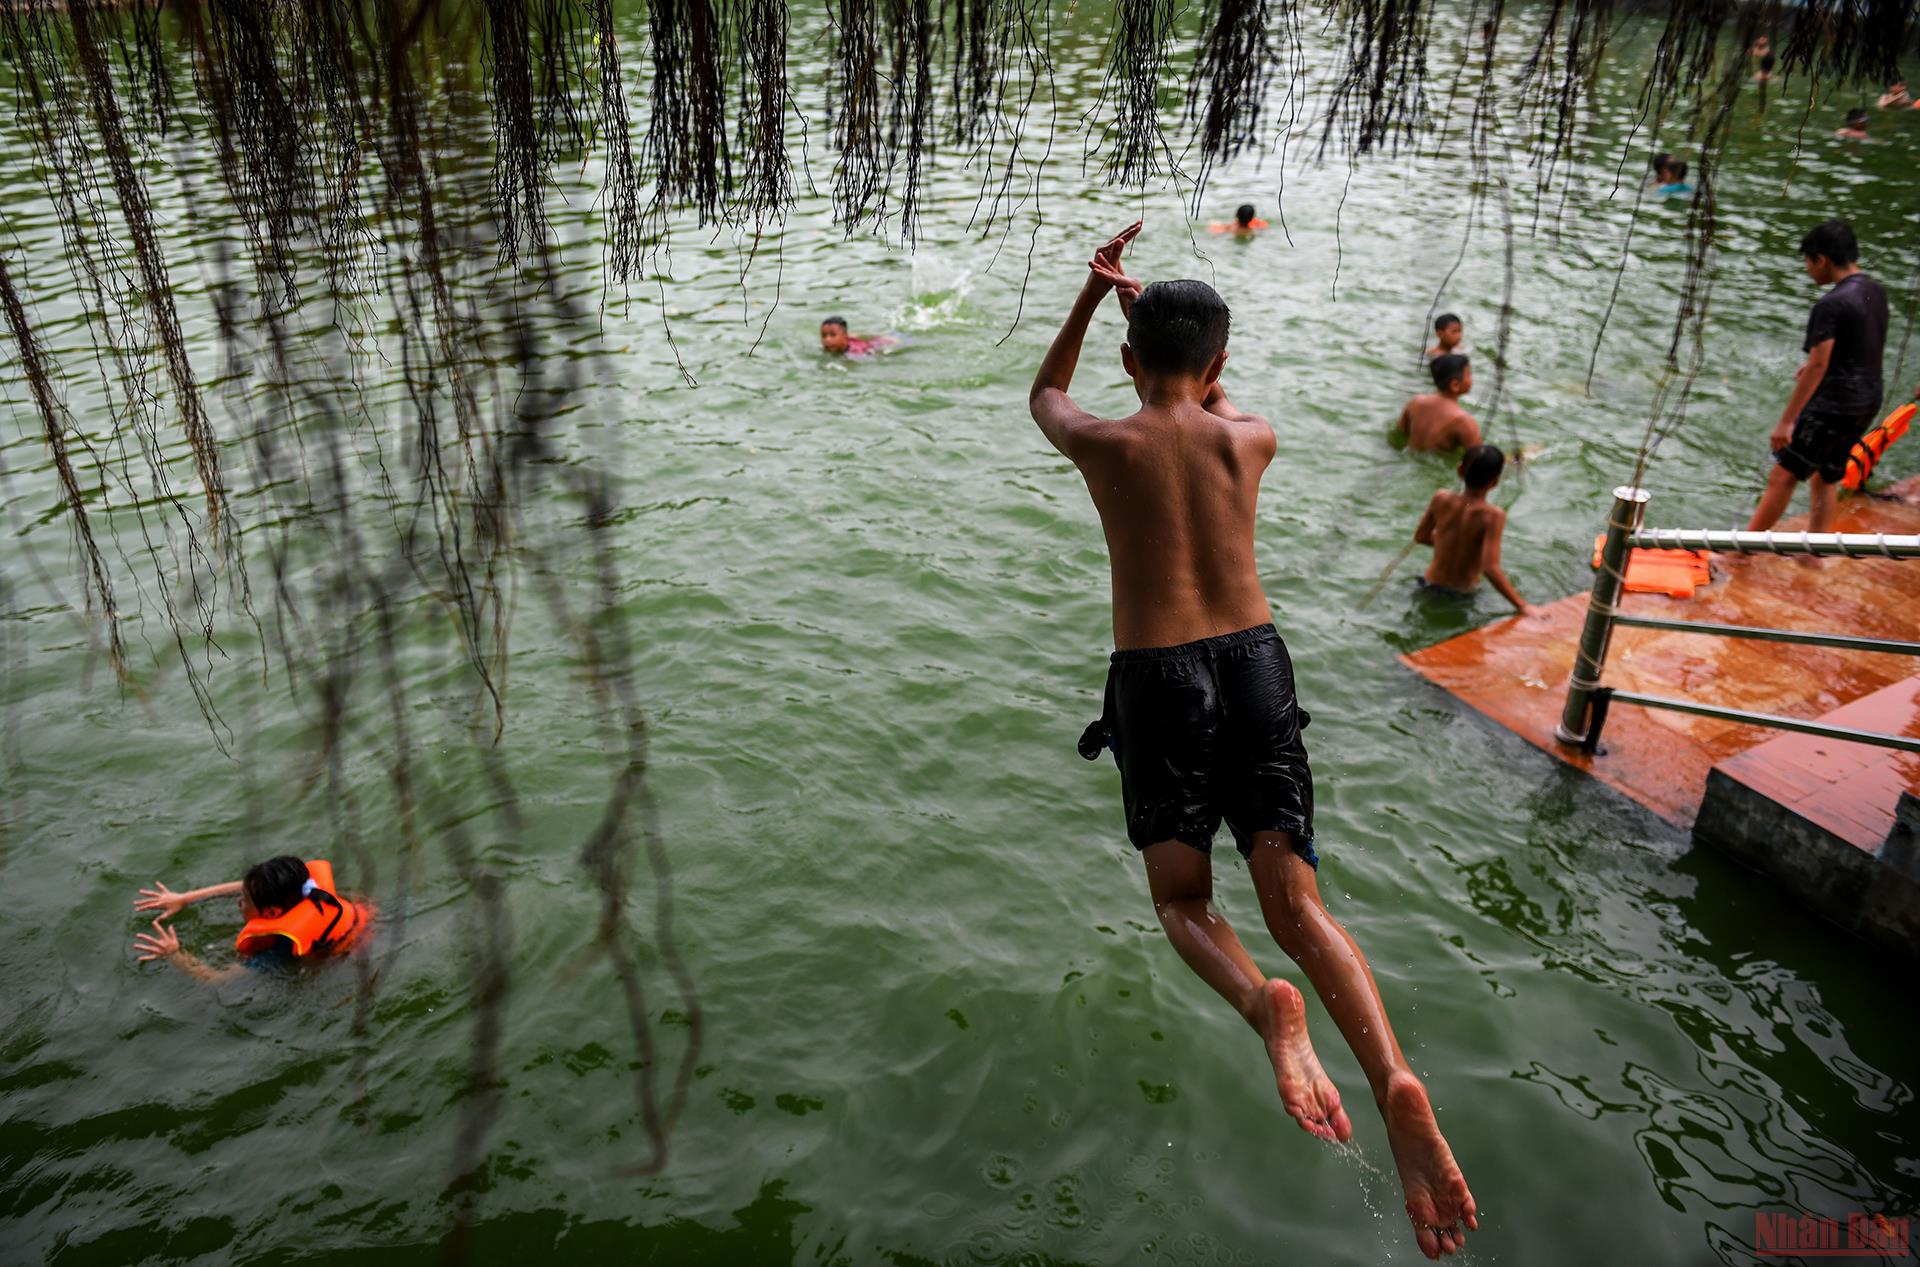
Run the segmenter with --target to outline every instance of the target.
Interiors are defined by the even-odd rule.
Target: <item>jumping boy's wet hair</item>
[[[1459,315],[1450,312],[1441,314],[1434,319],[1434,330],[1436,334],[1441,333],[1449,324],[1463,324]]]
[[[1675,161],[1668,166],[1667,179],[1669,184],[1677,184],[1683,182],[1687,174],[1688,164],[1684,161]]]
[[[820,323],[823,327],[828,326],[838,326],[843,330],[847,329],[847,323],[844,318],[837,316],[830,316]]]
[[[1459,468],[1466,488],[1472,492],[1491,486],[1503,471],[1506,458],[1502,450],[1492,444],[1479,444],[1466,448]]]
[[[1236,220],[1242,226],[1250,225],[1256,214],[1254,204],[1241,204],[1237,209],[1235,214]]]
[[[1128,342],[1140,367],[1150,372],[1201,374],[1227,345],[1231,311],[1214,288],[1196,279],[1154,282],[1133,302],[1128,325]]]
[[[1864,126],[1868,120],[1868,111],[1863,108],[1853,108],[1848,111],[1846,117],[1846,123],[1848,127]]]
[[[1444,392],[1454,380],[1464,377],[1471,361],[1466,355],[1459,353],[1449,353],[1435,358],[1430,364],[1430,370],[1436,389]]]
[[[1805,258],[1824,257],[1834,265],[1842,266],[1856,262],[1859,256],[1858,243],[1849,221],[1842,219],[1832,219],[1817,226],[1806,234],[1800,245],[1800,254]]]
[[[242,882],[245,893],[256,909],[263,910],[287,910],[298,904],[303,896],[303,885],[311,877],[306,863],[294,856],[281,855],[256,864],[247,870]]]

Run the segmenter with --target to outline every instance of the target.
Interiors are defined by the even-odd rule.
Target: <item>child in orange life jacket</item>
[[[253,865],[242,879],[177,894],[158,882],[133,903],[136,911],[157,911],[153,932],[135,935],[139,962],[163,958],[198,980],[213,982],[229,979],[245,971],[288,964],[296,959],[322,956],[351,949],[370,928],[373,910],[366,904],[336,895],[331,866],[324,860],[305,861],[284,855]],[[244,963],[216,969],[181,947],[176,932],[164,923],[193,902],[235,895],[244,924],[234,943]]]
[[[1268,227],[1268,222],[1257,216],[1254,204],[1243,204],[1236,209],[1235,218],[1231,223],[1214,222],[1209,225],[1210,232],[1218,234],[1231,232],[1240,237],[1248,237]]]

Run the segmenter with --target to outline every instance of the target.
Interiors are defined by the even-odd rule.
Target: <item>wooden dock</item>
[[[1920,755],[1620,703],[1610,709],[1599,753],[1589,756],[1554,739],[1588,599],[1582,592],[1546,606],[1532,619],[1508,618],[1401,658],[1417,673],[1549,754],[1592,775],[1705,842],[1785,882],[1820,914],[1920,960],[1920,871],[1907,844],[1920,796]],[[1613,688],[1920,737],[1920,661],[1907,656],[1616,626],[1602,680]],[[1715,580],[1686,601],[1648,593],[1624,596],[1623,612],[1690,620],[1910,640],[1920,631],[1920,560],[1721,557],[1714,556]],[[1855,498],[1843,503],[1836,532],[1920,534],[1920,477],[1895,489],[1896,498]]]

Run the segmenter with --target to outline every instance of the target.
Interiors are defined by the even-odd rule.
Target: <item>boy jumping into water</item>
[[[1437,391],[1415,396],[1405,405],[1395,428],[1407,436],[1407,448],[1417,451],[1449,451],[1479,444],[1481,437],[1477,422],[1458,402],[1471,389],[1473,380],[1469,358],[1458,352],[1433,357],[1428,367]]]
[[[1477,588],[1483,572],[1494,588],[1524,616],[1531,611],[1504,574],[1500,560],[1506,513],[1487,498],[1501,477],[1505,463],[1504,453],[1494,445],[1478,444],[1467,449],[1458,468],[1465,492],[1441,490],[1434,494],[1415,532],[1415,543],[1432,547],[1432,559],[1422,583],[1435,590],[1466,594]]]
[[[1160,924],[1187,966],[1237,1010],[1264,1042],[1285,1110],[1311,1135],[1334,1142],[1351,1138],[1351,1123],[1308,1040],[1302,992],[1282,978],[1266,978],[1211,901],[1210,842],[1223,817],[1248,863],[1269,932],[1305,973],[1361,1064],[1384,1119],[1419,1246],[1430,1258],[1459,1251],[1478,1218],[1473,1198],[1439,1129],[1427,1096],[1392,1032],[1370,969],[1354,941],[1322,905],[1316,883],[1311,778],[1287,652],[1275,630],[1254,562],[1255,511],[1261,476],[1277,451],[1274,431],[1264,419],[1236,409],[1221,386],[1230,312],[1212,288],[1198,281],[1161,282],[1145,289],[1120,271],[1123,248],[1141,229],[1137,223],[1100,248],[1072,310],[1038,369],[1029,409],[1048,441],[1080,469],[1101,519],[1110,555],[1114,644],[1102,718],[1081,737],[1080,752],[1090,760],[1110,746],[1120,769],[1129,840],[1140,852]],[[1068,394],[1089,322],[1110,290],[1116,291],[1129,329],[1120,354],[1142,408],[1114,421],[1087,414]]]

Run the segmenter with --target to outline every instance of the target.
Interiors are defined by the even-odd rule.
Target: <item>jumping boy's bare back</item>
[[[1029,406],[1044,435],[1081,470],[1101,518],[1111,557],[1115,649],[1102,717],[1082,736],[1081,753],[1091,759],[1110,747],[1121,770],[1129,838],[1142,855],[1161,927],[1190,969],[1235,1007],[1264,1042],[1284,1108],[1309,1133],[1330,1141],[1350,1138],[1352,1125],[1308,1040],[1303,995],[1283,978],[1266,978],[1211,901],[1210,843],[1223,818],[1247,859],[1268,931],[1306,974],[1362,1066],[1384,1119],[1420,1247],[1430,1258],[1457,1251],[1477,1221],[1474,1202],[1436,1122],[1426,1092],[1396,1042],[1364,955],[1319,900],[1312,828],[1312,786],[1289,660],[1272,622],[1254,563],[1254,521],[1260,478],[1276,454],[1276,436],[1264,419],[1236,410],[1220,385],[1229,315],[1213,290],[1197,282],[1162,283],[1146,290],[1120,271],[1120,255],[1141,227],[1137,223],[1096,252],[1086,284],[1036,375]],[[1130,331],[1121,355],[1142,406],[1125,420],[1097,419],[1067,395],[1088,324],[1110,289],[1117,292]]]

